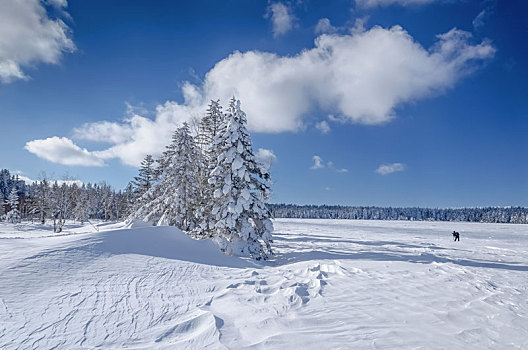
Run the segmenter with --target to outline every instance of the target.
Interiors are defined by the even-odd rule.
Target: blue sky
[[[220,98],[224,105],[233,94],[240,98],[251,128],[255,149],[271,150],[276,159],[272,167],[274,202],[358,205],[452,207],[471,206],[528,205],[528,167],[525,154],[528,147],[528,20],[528,5],[525,1],[419,0],[296,1],[290,2],[246,1],[70,1],[6,0],[0,15],[0,46],[1,166],[35,179],[42,170],[55,178],[70,177],[86,182],[105,181],[122,189],[136,173],[135,165],[148,153],[162,152],[172,130],[187,118],[201,114],[208,99]]]

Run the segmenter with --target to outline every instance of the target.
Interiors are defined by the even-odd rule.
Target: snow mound
[[[135,254],[172,259],[217,266],[230,267],[239,267],[254,266],[255,263],[248,260],[224,255],[216,244],[211,239],[197,240],[190,237],[178,228],[170,226],[153,226],[141,227],[137,220],[128,226],[134,228],[130,228],[108,231],[104,231],[93,235],[85,240],[92,243],[87,245],[92,253],[95,252],[114,254]]]
[[[136,219],[132,220],[124,227],[129,229],[134,228],[140,228],[151,227],[152,225],[151,223]]]

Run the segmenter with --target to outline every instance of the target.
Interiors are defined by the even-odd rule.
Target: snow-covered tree
[[[51,211],[50,208],[51,207],[50,188],[49,183],[45,177],[36,185],[35,196],[36,196],[33,202],[32,212],[39,214],[41,224],[45,224],[46,218]]]
[[[173,135],[172,141],[163,154],[159,162],[159,182],[152,187],[143,197],[150,200],[136,211],[134,217],[161,225],[173,225],[185,231],[190,231],[195,227],[196,223],[195,211],[199,196],[198,189],[198,165],[199,153],[193,138],[190,134],[188,124],[184,123],[182,127],[178,128]]]
[[[218,100],[217,101],[211,100],[206,114],[199,123],[199,132],[197,136],[197,143],[200,151],[199,172],[199,179],[198,183],[199,191],[199,202],[196,214],[199,224],[192,233],[197,238],[202,238],[211,237],[215,222],[212,213],[212,205],[213,193],[212,188],[208,182],[212,170],[216,167],[217,148],[213,147],[215,138],[225,129],[225,118]]]
[[[232,98],[226,118],[226,129],[214,139],[213,152],[217,154],[216,166],[212,171],[208,182],[213,188],[213,205],[212,212],[215,221],[213,237],[222,250],[229,255],[250,256],[258,260],[262,258],[266,259],[271,252],[271,234],[273,227],[270,218],[271,214],[265,204],[270,192],[270,179],[268,171],[260,164],[256,160],[252,149],[250,136],[246,126],[246,115],[240,108],[240,102]]]
[[[79,189],[77,196],[76,195],[77,199],[75,207],[73,211],[73,218],[83,223],[88,219],[89,215],[88,205],[89,203],[89,198],[88,193],[84,184]]]
[[[7,201],[8,207],[9,205],[10,210],[6,215],[6,221],[12,223],[20,223],[21,219],[20,213],[18,208],[19,202],[19,196],[18,196],[16,187],[13,187],[8,197]]]
[[[153,185],[155,181],[156,175],[156,170],[154,164],[155,162],[152,155],[147,155],[141,163],[140,168],[138,172],[138,176],[134,177],[133,184],[135,188],[136,198],[141,198]]]
[[[0,195],[0,220],[2,220],[3,219],[5,214],[4,200]]]

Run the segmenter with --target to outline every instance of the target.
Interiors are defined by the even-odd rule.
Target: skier
[[[458,232],[454,231],[453,232],[452,234],[454,238],[454,241],[460,241],[460,234]]]

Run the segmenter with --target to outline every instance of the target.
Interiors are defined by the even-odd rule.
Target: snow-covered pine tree
[[[21,219],[20,213],[18,208],[19,202],[19,196],[18,196],[16,187],[13,187],[8,197],[7,201],[8,207],[9,205],[10,210],[6,215],[6,221],[12,223],[20,223]]]
[[[86,186],[83,184],[79,189],[79,193],[78,193],[76,205],[73,211],[73,218],[78,221],[82,223],[84,223],[84,221],[88,220],[88,208],[89,198],[88,193],[86,189]]]
[[[50,188],[48,180],[44,177],[38,184],[35,192],[37,197],[35,198],[33,211],[39,213],[40,220],[41,224],[45,224],[46,217],[50,211],[51,203],[50,192]]]
[[[199,134],[197,138],[198,145],[204,153],[208,153],[211,151],[211,147],[217,135],[221,133],[225,127],[225,117],[222,111],[222,107],[219,103],[219,100],[211,100],[205,115],[200,122],[199,129]]]
[[[5,214],[4,200],[2,196],[0,194],[0,220],[2,220]]]
[[[156,175],[156,170],[154,166],[155,162],[152,155],[147,155],[141,163],[138,173],[138,176],[134,177],[133,183],[135,190],[136,198],[141,198],[153,185],[155,181]]]
[[[208,182],[211,171],[216,167],[217,149],[213,147],[214,141],[217,136],[225,130],[225,118],[218,100],[211,100],[206,114],[199,123],[199,133],[197,137],[197,142],[201,156],[199,166],[199,179],[198,183],[199,189],[199,200],[198,209],[196,213],[199,224],[193,232],[193,236],[197,238],[204,238],[212,236],[215,222],[212,213],[212,205],[213,193],[212,188]]]
[[[223,251],[229,255],[250,256],[258,260],[267,258],[271,251],[271,234],[273,227],[270,218],[271,214],[265,204],[270,192],[270,177],[268,171],[260,164],[256,160],[252,149],[250,136],[246,126],[246,115],[240,108],[240,102],[232,98],[226,118],[226,130],[217,136],[214,143],[213,150],[218,156],[216,160],[216,166],[211,173],[209,183],[213,188],[213,208],[212,212],[215,217],[214,239]]]
[[[199,195],[198,190],[198,164],[199,154],[193,138],[190,134],[188,123],[184,123],[182,127],[178,128],[173,135],[172,141],[163,154],[160,160],[159,182],[152,187],[143,197],[153,198],[136,211],[133,217],[143,219],[144,221],[153,222],[159,225],[168,225],[175,226],[185,231],[191,231],[196,225],[195,213]]]
[[[135,203],[133,187],[133,183],[128,183],[123,193],[122,194],[121,201],[122,201],[121,205],[122,209],[122,217],[126,217],[130,216],[133,212],[135,210],[133,210]]]

